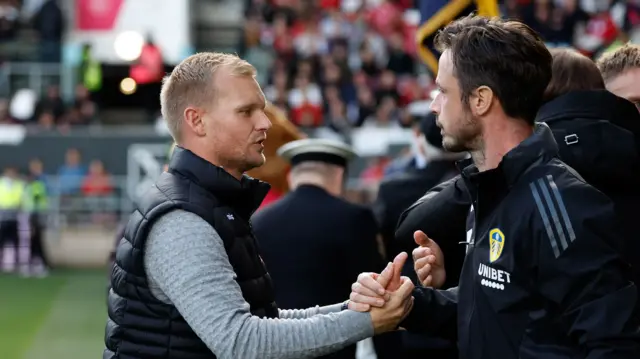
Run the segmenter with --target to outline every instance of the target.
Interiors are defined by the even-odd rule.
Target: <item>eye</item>
[[[241,114],[246,117],[250,117],[252,112],[252,110],[251,109],[248,109],[240,111]]]

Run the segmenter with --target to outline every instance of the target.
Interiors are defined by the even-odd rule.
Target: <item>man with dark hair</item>
[[[401,325],[411,331],[446,334],[457,338],[461,357],[468,359],[501,358],[638,358],[640,342],[637,320],[633,313],[637,298],[636,289],[631,281],[629,267],[620,257],[623,236],[619,233],[612,204],[608,198],[585,182],[577,173],[559,160],[557,145],[549,128],[543,124],[533,125],[551,75],[552,58],[541,39],[525,24],[472,16],[452,23],[439,33],[437,41],[442,51],[437,79],[441,92],[431,105],[442,129],[445,149],[470,152],[474,163],[462,169],[465,192],[472,205],[468,220],[467,252],[458,288],[443,291],[430,288],[418,288],[414,291],[415,305],[409,316]],[[350,306],[355,309],[379,299],[378,290],[393,290],[394,276],[362,274],[353,289]],[[416,241],[429,241],[423,232],[415,233]]]

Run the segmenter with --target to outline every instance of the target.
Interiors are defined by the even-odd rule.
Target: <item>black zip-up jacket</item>
[[[443,335],[457,336],[461,359],[598,358],[640,358],[640,338],[638,322],[632,313],[638,296],[631,280],[629,267],[620,257],[623,236],[619,234],[612,204],[608,198],[585,182],[578,174],[557,158],[558,149],[549,128],[543,124],[537,126],[534,134],[505,156],[498,168],[479,173],[473,165],[465,168],[462,175],[473,205],[470,240],[458,287],[445,291],[422,288],[416,288],[414,309],[401,325],[411,331],[437,332]]]

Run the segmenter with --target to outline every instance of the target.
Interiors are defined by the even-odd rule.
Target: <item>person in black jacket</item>
[[[463,158],[465,154],[445,152],[442,148],[442,136],[436,122],[436,115],[431,112],[426,116],[417,120],[413,130],[417,151],[411,165],[407,166],[401,173],[395,173],[383,180],[379,186],[378,193],[374,206],[374,211],[381,229],[381,233],[387,256],[392,258],[403,251],[410,252],[415,246],[412,233],[404,237],[395,236],[396,227],[401,214],[427,191],[440,183],[453,177],[458,173],[455,161]],[[457,277],[454,273],[461,268],[464,252],[457,243],[445,249],[448,258],[447,267],[451,286],[457,285]],[[408,259],[402,274],[414,280],[416,279],[412,261]],[[458,253],[459,261],[454,258]]]
[[[624,257],[632,265],[634,282],[640,281],[640,244],[634,236],[637,204],[640,200],[640,189],[636,184],[640,174],[640,115],[632,103],[604,90],[603,78],[592,60],[570,49],[553,49],[553,77],[545,93],[546,102],[537,114],[536,121],[548,123],[558,144],[560,158],[578,172],[586,181],[611,198],[615,207],[616,214],[622,226],[621,231],[625,236]],[[460,179],[443,193],[436,196],[446,186],[442,185],[429,192],[430,202],[419,201],[402,214],[396,235],[411,235],[417,230],[423,230],[429,237],[437,239],[438,244],[431,242],[430,247],[446,242],[455,243],[465,240],[462,231],[443,226],[438,219],[447,218],[449,223],[463,221],[471,204],[465,196],[464,182]],[[430,268],[424,268],[428,261],[424,258],[416,267],[424,280]],[[438,278],[449,277],[440,273],[438,268],[435,272]],[[443,283],[436,281],[427,284],[438,287]]]
[[[640,242],[633,238],[637,205],[640,201],[640,188],[636,185],[640,172],[640,115],[632,103],[605,90],[603,77],[592,60],[572,49],[560,48],[550,50],[553,57],[552,79],[545,92],[545,103],[539,111],[535,121],[548,123],[559,147],[560,158],[578,172],[586,181],[611,198],[626,238],[624,254],[628,262],[632,264],[635,282],[640,281]],[[421,200],[415,203],[402,214],[396,232],[396,238],[411,237],[415,231],[423,231],[438,243],[431,242],[429,246],[458,243],[467,239],[460,223],[464,223],[471,204],[465,193],[464,182],[460,179],[434,188],[426,194],[430,201]],[[429,262],[425,259],[420,262],[416,270],[422,274],[424,280],[427,276],[424,266]],[[450,262],[445,260],[447,275],[435,271],[438,278],[450,278]],[[438,287],[444,285],[440,280],[427,285]],[[443,194],[435,195],[444,190]]]
[[[471,152],[473,165],[462,168],[462,178],[472,205],[469,215],[467,253],[458,287],[445,291],[428,288],[416,288],[415,307],[401,326],[411,331],[436,332],[457,337],[461,358],[637,358],[640,353],[639,323],[633,313],[637,298],[635,285],[631,282],[629,266],[621,259],[623,236],[616,220],[613,204],[606,196],[589,185],[572,169],[559,160],[557,143],[546,124],[532,125],[551,76],[551,56],[538,36],[525,25],[517,22],[469,17],[449,24],[438,36],[436,42],[443,51],[437,79],[441,92],[432,105],[442,129],[445,149]],[[350,307],[357,309],[388,282],[385,277],[363,274],[352,292]]]
[[[349,146],[338,141],[322,139],[303,139],[287,143],[278,149],[279,156],[292,164],[289,180],[291,191],[279,200],[268,205],[252,217],[252,226],[260,247],[260,253],[273,281],[276,301],[281,309],[309,308],[316,305],[325,306],[344,301],[350,293],[352,281],[362,272],[383,270],[384,266],[378,247],[378,228],[370,208],[348,202],[341,198],[344,182],[345,170],[349,161],[357,155]],[[342,350],[322,358],[336,358],[355,359],[356,345],[352,345]]]

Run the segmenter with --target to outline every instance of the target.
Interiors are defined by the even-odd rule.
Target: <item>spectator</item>
[[[366,87],[361,87],[357,93],[357,119],[354,125],[357,127],[361,126],[367,119],[375,113],[376,109],[376,101],[371,90]]]
[[[37,120],[38,125],[42,130],[47,131],[51,131],[55,129],[56,122],[55,117],[53,113],[49,111],[45,111],[40,114]]]
[[[316,25],[312,23],[308,23],[303,33],[297,36],[294,40],[294,45],[297,52],[303,57],[311,57],[311,56],[324,54],[328,52],[328,42],[326,38],[322,36]]]
[[[35,114],[36,118],[40,118],[40,115],[44,112],[51,112],[54,117],[54,122],[56,122],[62,117],[65,112],[65,106],[64,102],[61,97],[59,87],[56,85],[52,85],[47,88],[46,96],[39,101],[36,106]]]
[[[399,94],[397,90],[397,83],[396,76],[394,72],[390,70],[384,70],[381,75],[380,79],[376,93],[376,98],[378,103],[380,104],[384,98],[389,97],[397,101],[399,98]]]
[[[322,120],[322,102],[323,100],[320,88],[316,83],[310,83],[308,76],[298,76],[295,81],[296,85],[290,92],[288,102],[292,112],[292,121],[297,124],[305,124],[312,127],[319,126]]]
[[[404,40],[401,33],[395,33],[390,37],[389,46],[389,59],[387,65],[387,69],[399,75],[409,75],[413,74],[415,66],[414,59],[410,55],[405,52],[404,45]]]
[[[67,150],[65,157],[65,164],[61,166],[58,172],[58,189],[60,194],[64,196],[78,194],[81,188],[83,179],[86,173],[86,169],[81,163],[81,156],[79,150],[72,148]]]
[[[89,197],[99,197],[111,195],[114,189],[110,175],[105,170],[103,163],[99,160],[93,160],[90,164],[88,173],[84,179],[81,188],[83,195]]]
[[[65,19],[57,0],[47,0],[42,6],[39,11],[35,16],[33,20],[34,26],[38,32],[41,42],[39,47],[40,51],[40,62],[50,62],[57,63],[61,62],[61,50],[62,38],[64,30]]]
[[[266,87],[264,91],[266,99],[273,103],[278,104],[282,103],[287,105],[287,96],[289,85],[289,80],[288,75],[286,71],[281,69],[276,71],[273,76],[272,84]]]
[[[398,126],[398,115],[399,115],[395,100],[391,97],[386,97],[382,99],[380,104],[377,108],[374,116],[372,116],[366,120],[365,127],[373,127],[386,128],[396,126]]]
[[[17,21],[19,17],[19,8],[17,2],[12,0],[13,1],[4,1],[0,2],[0,42],[10,40],[14,38],[16,34],[17,28]]]

